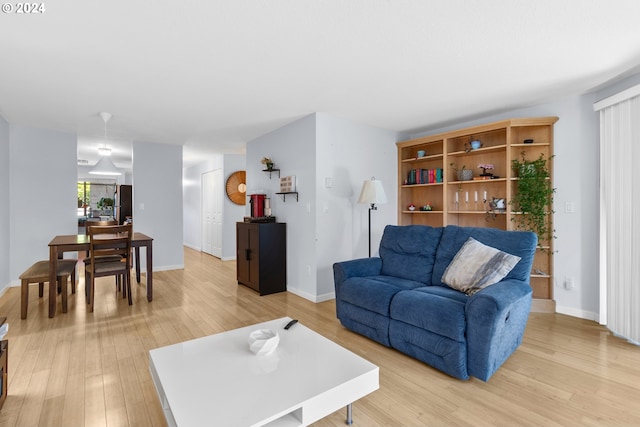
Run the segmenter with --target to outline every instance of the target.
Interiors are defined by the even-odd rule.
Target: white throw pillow
[[[470,237],[454,257],[442,276],[441,281],[450,287],[471,295],[488,286],[497,283],[507,275],[522,258],[486,245]]]

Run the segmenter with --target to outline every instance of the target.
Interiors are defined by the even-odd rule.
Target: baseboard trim
[[[318,303],[330,300],[335,298],[335,293],[333,292],[321,295],[314,295],[300,290],[296,288],[287,287],[287,291],[291,293],[301,297],[315,303]]]
[[[179,264],[181,265],[158,266],[154,266],[153,268],[153,272],[163,271],[184,269],[184,264]],[[145,273],[147,269],[141,269],[141,272]]]
[[[199,246],[192,245],[187,243],[183,243],[183,247],[184,246],[199,252],[201,251],[201,247]]]
[[[556,312],[562,314],[568,315],[574,317],[590,320],[597,322],[599,317],[597,313],[592,312],[574,308],[572,307],[560,306],[556,306]]]

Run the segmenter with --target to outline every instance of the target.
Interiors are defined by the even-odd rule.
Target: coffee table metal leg
[[[352,420],[352,404],[348,404],[346,408],[347,410],[347,415],[346,424],[348,425],[352,425],[353,421]]]

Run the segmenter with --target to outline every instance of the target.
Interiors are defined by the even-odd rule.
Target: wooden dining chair
[[[95,281],[96,277],[113,276],[122,276],[122,285],[123,293],[127,293],[129,305],[132,305],[131,286],[131,255],[132,225],[92,226],[88,228],[89,242],[89,262],[85,264],[86,286],[88,293],[88,303],[90,307],[90,312],[93,312],[95,296]],[[106,257],[112,257],[112,261],[105,261]]]
[[[118,225],[117,220],[113,220],[97,221],[89,221],[85,222],[85,231],[88,236],[90,227],[95,226],[109,226]],[[85,266],[85,293],[88,299],[88,288],[89,278],[86,272],[86,265],[90,262],[89,255],[88,250],[83,261]],[[109,256],[96,258],[96,262],[105,262],[118,261],[121,257],[118,255]],[[118,278],[116,280],[116,285],[118,286],[118,290],[120,290],[120,282]],[[73,289],[73,290],[75,294],[75,289]]]

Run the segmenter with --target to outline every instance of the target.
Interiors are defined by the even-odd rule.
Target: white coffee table
[[[309,329],[299,322],[288,330],[282,328],[292,319],[282,318],[267,322],[156,349],[150,351],[150,371],[169,425],[186,427],[203,426],[297,426],[310,424],[343,407],[347,407],[347,423],[351,424],[351,403],[379,388],[379,368],[371,363]],[[257,329],[271,329],[277,331],[280,337],[279,347],[270,356],[256,356],[250,351],[247,340],[250,332]]]

